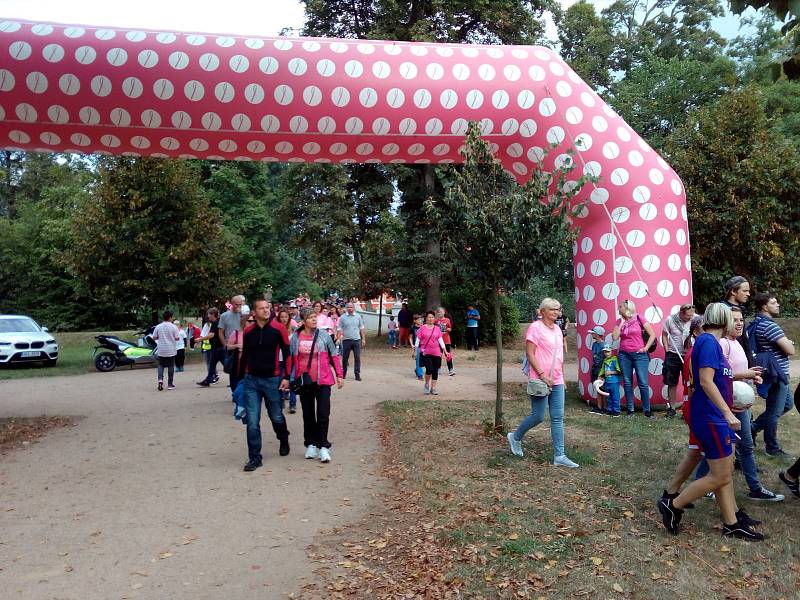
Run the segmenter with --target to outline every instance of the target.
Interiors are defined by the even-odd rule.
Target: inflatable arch
[[[326,39],[252,37],[131,30],[0,20],[0,147],[27,151],[101,153],[186,158],[274,161],[426,163],[458,162],[468,121],[477,120],[505,168],[523,183],[551,144],[557,148],[544,159],[548,169],[574,149],[575,178],[584,171],[600,178],[581,192],[588,201],[578,220],[581,235],[574,247],[580,386],[582,395],[589,395],[590,328],[598,324],[611,332],[619,299],[632,298],[649,321],[655,323],[692,297],[685,189],[673,170],[554,52],[544,47],[463,45]],[[652,398],[658,404],[667,394],[661,383],[661,359],[650,362]]]

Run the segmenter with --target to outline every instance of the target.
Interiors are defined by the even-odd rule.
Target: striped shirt
[[[757,352],[770,352],[774,357],[776,362],[780,367],[784,373],[789,374],[789,358],[778,345],[777,342],[786,335],[781,327],[771,318],[761,314],[757,319],[755,326],[755,338]]]

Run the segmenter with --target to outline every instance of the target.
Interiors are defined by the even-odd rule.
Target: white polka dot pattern
[[[479,121],[483,133],[510,174],[523,183],[535,169],[576,164],[571,180],[586,172],[600,179],[580,193],[588,204],[576,218],[581,230],[575,249],[575,280],[580,334],[595,325],[613,328],[618,296],[635,298],[644,316],[659,316],[692,297],[684,186],[669,166],[550,49],[530,47],[498,47],[392,42],[241,37],[117,30],[52,24],[33,24],[0,19],[0,147],[36,150],[95,152],[187,158],[275,161],[433,163],[457,162],[469,120]],[[589,390],[588,379],[589,344],[581,344],[579,367],[582,389]],[[660,392],[660,369],[649,382]]]

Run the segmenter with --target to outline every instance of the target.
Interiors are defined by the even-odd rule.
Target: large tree
[[[542,42],[544,34],[544,11],[550,11],[558,18],[560,14],[559,4],[553,0],[415,0],[411,2],[399,2],[395,0],[307,0],[304,35],[370,39],[388,39],[406,41],[466,42],[471,43],[533,44]],[[403,175],[398,177],[402,203],[401,212],[406,221],[406,239],[398,242],[421,258],[408,265],[417,267],[406,281],[410,285],[423,280],[427,307],[439,306],[441,301],[440,241],[429,234],[424,237],[419,234],[431,229],[422,206],[429,200],[441,200],[442,186],[437,180],[435,168],[430,165],[420,165],[403,170]]]
[[[756,290],[772,289],[788,302],[797,303],[800,283],[800,201],[797,195],[800,184],[800,155],[796,147],[768,122],[763,97],[755,86],[725,94],[715,105],[701,108],[667,140],[665,152],[686,186],[689,224],[692,236],[692,264],[695,298],[704,303],[719,298],[722,283],[733,273],[748,277]]]
[[[191,304],[224,298],[239,282],[238,274],[233,271],[235,252],[232,238],[223,227],[219,212],[212,208],[202,187],[198,165],[185,161],[124,157],[104,157],[99,160],[99,181],[93,193],[78,206],[71,223],[73,246],[64,258],[69,270],[79,281],[83,289],[101,302],[116,305],[121,314],[129,314],[146,308],[154,320],[159,309],[172,304]]]
[[[566,177],[574,167],[572,161],[566,161],[552,173],[536,168],[527,184],[520,186],[503,169],[492,153],[490,145],[481,139],[478,125],[471,122],[465,144],[463,169],[451,169],[446,194],[440,207],[429,205],[447,245],[453,252],[461,255],[470,273],[493,297],[497,360],[496,398],[494,422],[496,428],[503,427],[502,388],[503,347],[500,297],[507,290],[526,285],[530,277],[563,262],[569,253],[576,232],[570,227],[570,217],[579,207],[570,204],[585,182],[583,178],[574,183],[567,183]]]
[[[769,9],[780,21],[784,22],[781,32],[785,37],[785,44],[774,65],[772,78],[777,79],[782,75],[793,80],[800,80],[800,3],[796,0],[729,0],[731,9],[740,15],[746,8],[751,7],[758,9]]]

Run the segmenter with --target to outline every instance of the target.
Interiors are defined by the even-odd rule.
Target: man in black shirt
[[[413,324],[413,313],[410,311],[407,303],[403,303],[401,309],[398,313],[397,318],[399,330],[399,344],[403,347],[410,347],[411,345],[410,335]]]
[[[245,398],[248,453],[248,461],[243,471],[253,471],[262,465],[262,439],[260,426],[261,404],[263,399],[276,436],[280,443],[279,455],[284,456],[289,454],[290,448],[288,440],[289,434],[280,398],[280,390],[288,390],[289,384],[288,373],[282,372],[280,361],[280,353],[285,357],[289,357],[288,334],[284,326],[274,320],[270,321],[270,307],[266,300],[255,300],[253,311],[256,321],[245,329],[243,335],[243,346],[239,363],[239,375]]]
[[[736,306],[740,308],[745,321],[743,334],[737,339],[745,351],[749,367],[754,366],[755,362],[751,351],[747,334],[747,323],[746,319],[749,315],[746,305],[750,296],[750,289],[749,282],[743,276],[734,276],[725,282],[724,287],[725,299],[721,302],[729,307]]]

